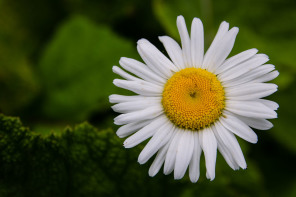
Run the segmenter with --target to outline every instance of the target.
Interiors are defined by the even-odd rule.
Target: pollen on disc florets
[[[162,97],[162,103],[165,113],[170,120],[178,127],[197,131],[211,125],[220,117],[225,106],[225,96],[223,87],[217,77],[212,73],[200,68],[186,68],[176,73],[169,79],[165,85]]]

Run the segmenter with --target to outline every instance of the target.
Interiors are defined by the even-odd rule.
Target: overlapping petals
[[[215,177],[215,170],[217,151],[218,149],[230,167],[235,170],[240,168],[245,169],[247,165],[235,135],[251,143],[257,143],[257,134],[251,128],[266,130],[272,128],[272,123],[267,120],[277,118],[277,103],[262,98],[270,95],[277,91],[277,85],[270,83],[264,83],[276,78],[279,74],[273,65],[265,64],[269,59],[266,54],[257,54],[258,50],[254,49],[247,50],[227,59],[233,47],[239,29],[235,27],[229,29],[228,22],[222,22],[216,35],[211,45],[204,55],[204,36],[203,25],[200,19],[194,18],[192,22],[190,36],[187,29],[184,18],[180,15],[177,19],[177,26],[181,39],[181,46],[174,40],[167,36],[159,37],[169,57],[167,57],[148,41],[144,39],[140,39],[137,44],[138,51],[144,63],[128,58],[121,58],[119,62],[122,68],[114,66],[112,70],[124,79],[114,79],[114,85],[132,91],[138,95],[133,96],[111,95],[109,98],[111,103],[114,103],[113,110],[121,114],[115,118],[114,123],[121,126],[116,133],[120,138],[129,136],[124,143],[125,148],[131,148],[150,138],[145,147],[139,155],[138,162],[143,164],[156,155],[149,171],[149,176],[155,176],[160,170],[163,165],[163,174],[169,174],[174,171],[174,179],[181,179],[189,168],[190,181],[197,182],[200,175],[200,158],[203,151],[205,157],[206,175],[212,181]],[[201,68],[213,73],[217,76],[224,88],[226,105],[222,116],[211,126],[198,131],[194,131],[178,128],[166,117],[161,103],[163,88],[167,81],[174,73],[189,67]]]

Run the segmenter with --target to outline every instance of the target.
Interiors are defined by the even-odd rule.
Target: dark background
[[[113,175],[104,174],[108,182],[104,178],[98,179],[99,172],[92,176],[96,161],[104,166],[105,159],[94,160],[80,176],[70,177],[86,164],[75,162],[75,169],[67,173],[63,174],[73,163],[69,162],[67,166],[59,171],[61,179],[51,179],[53,174],[44,170],[51,160],[47,158],[40,168],[34,169],[21,166],[21,174],[11,172],[19,167],[20,163],[7,162],[5,153],[1,154],[0,194],[10,196],[6,190],[15,191],[14,196],[51,196],[53,190],[56,196],[99,196],[124,196],[132,193],[149,196],[207,196],[296,196],[296,173],[295,169],[296,149],[296,131],[295,126],[296,114],[296,0],[252,0],[248,1],[222,0],[187,0],[179,1],[159,0],[147,1],[127,0],[123,1],[115,0],[0,0],[0,111],[6,115],[19,117],[28,129],[27,133],[46,139],[50,136],[60,137],[64,135],[66,126],[72,127],[86,120],[96,128],[94,132],[109,129],[107,141],[113,138],[116,142],[114,154],[128,154],[113,161],[125,160],[134,169],[121,171],[130,185],[125,187],[124,182],[120,182],[113,167],[123,168],[120,163],[102,167],[112,171]],[[279,87],[278,92],[268,98],[279,103],[278,119],[272,121],[274,127],[268,131],[256,131],[260,140],[255,144],[249,144],[241,140],[240,141],[248,166],[246,170],[232,171],[218,153],[215,181],[209,182],[205,177],[204,160],[201,161],[201,177],[197,184],[190,183],[187,175],[182,181],[174,181],[172,175],[166,176],[161,172],[154,178],[148,177],[148,169],[151,162],[142,166],[137,163],[137,155],[143,146],[138,147],[134,150],[124,149],[115,135],[116,127],[113,123],[113,118],[117,115],[109,108],[108,95],[115,93],[122,94],[127,93],[115,87],[111,82],[117,76],[112,73],[112,66],[117,65],[120,57],[130,57],[140,60],[136,50],[136,41],[141,38],[146,38],[163,51],[157,36],[168,35],[180,41],[176,26],[176,16],[183,14],[189,28],[193,17],[199,17],[204,22],[206,47],[209,46],[220,24],[224,20],[230,23],[230,27],[237,26],[240,30],[231,56],[244,50],[255,48],[271,57],[269,63],[275,65],[280,74],[274,81]],[[31,159],[30,155],[39,154],[33,144],[29,154],[25,157],[21,147],[18,153],[29,165],[35,165],[42,156]],[[45,172],[46,176],[35,178],[30,175],[40,172]],[[92,146],[87,140],[78,140],[84,146]],[[28,180],[32,183],[23,188],[22,184]],[[57,159],[54,150],[51,154],[52,160]],[[41,180],[40,187],[35,188],[36,182]],[[6,151],[9,143],[0,147]],[[48,185],[47,179],[52,181],[53,185]],[[27,177],[21,179],[22,172]],[[89,186],[82,188],[83,182]],[[7,155],[14,155],[13,151]],[[126,157],[133,158],[127,161]],[[44,151],[48,151],[46,146]],[[19,178],[23,181],[15,180]]]

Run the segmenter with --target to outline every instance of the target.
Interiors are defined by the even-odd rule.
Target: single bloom
[[[205,156],[206,172],[206,177],[212,181],[215,177],[215,171],[217,148],[221,153],[230,167],[235,170],[247,167],[242,151],[235,136],[237,136],[251,143],[257,143],[257,135],[251,128],[262,130],[268,130],[274,125],[266,119],[273,119],[277,117],[278,104],[272,101],[263,98],[277,91],[277,85],[270,83],[264,83],[276,78],[279,74],[271,64],[264,64],[270,59],[264,54],[257,54],[258,49],[249,49],[230,58],[226,59],[232,49],[239,29],[235,26],[229,30],[228,22],[222,22],[214,39],[206,53],[204,55],[204,34],[203,25],[200,19],[194,18],[192,22],[190,37],[187,30],[184,18],[180,15],[177,19],[177,26],[181,40],[181,48],[175,40],[167,36],[159,37],[169,57],[169,59],[147,40],[141,38],[137,43],[137,49],[144,63],[128,58],[122,57],[119,62],[122,68],[114,66],[112,71],[125,79],[115,79],[113,83],[117,86],[131,91],[137,94],[133,96],[111,95],[109,99],[111,103],[117,103],[111,107],[115,112],[122,113],[113,120],[116,125],[123,125],[117,130],[117,135],[122,138],[131,135],[124,142],[124,148],[131,148],[150,138],[147,144],[138,157],[138,163],[143,164],[156,155],[149,171],[149,176],[155,176],[163,165],[163,171],[166,175],[174,171],[174,179],[181,179],[188,169],[191,182],[197,182],[200,174],[200,159],[202,150]]]

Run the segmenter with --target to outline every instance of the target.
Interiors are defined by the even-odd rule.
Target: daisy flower
[[[138,163],[143,164],[156,155],[149,171],[149,176],[155,176],[163,165],[163,171],[166,175],[174,171],[174,179],[181,179],[188,169],[191,182],[197,182],[200,174],[200,161],[201,153],[204,153],[206,168],[206,177],[212,181],[215,177],[215,168],[218,149],[230,167],[235,170],[247,167],[242,151],[236,137],[237,136],[251,143],[257,143],[257,135],[250,127],[261,130],[268,130],[274,125],[266,119],[273,119],[277,117],[275,110],[279,107],[277,103],[263,98],[277,91],[277,85],[266,82],[276,78],[279,73],[272,64],[264,64],[270,59],[264,54],[257,54],[257,49],[246,50],[226,60],[232,49],[239,29],[235,26],[229,30],[228,22],[222,22],[214,39],[206,53],[204,55],[204,36],[203,25],[200,19],[194,18],[192,22],[190,37],[187,30],[184,18],[180,15],[177,19],[177,26],[181,40],[181,46],[171,38],[167,36],[159,37],[169,57],[167,57],[146,39],[140,39],[137,43],[137,49],[144,63],[128,58],[122,57],[119,62],[122,68],[114,66],[112,71],[125,79],[115,79],[113,83],[118,87],[129,90],[137,94],[133,96],[111,95],[109,99],[111,103],[118,103],[111,107],[115,112],[122,113],[113,120],[116,125],[123,125],[117,130],[117,135],[122,138],[131,135],[124,142],[124,148],[131,148],[150,138],[138,158]]]

